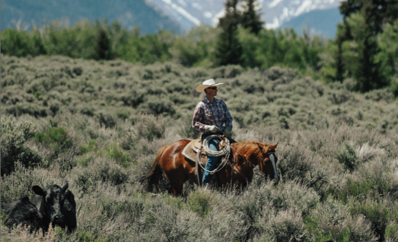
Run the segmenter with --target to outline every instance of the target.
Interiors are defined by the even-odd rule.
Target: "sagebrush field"
[[[352,91],[353,81],[349,79],[327,85],[303,75],[297,70],[274,67],[267,69],[246,69],[233,65],[210,69],[185,67],[171,62],[147,65],[133,64],[121,61],[92,61],[58,56],[48,57],[20,58],[1,55],[1,204],[8,203],[24,195],[32,195],[31,186],[38,185],[45,187],[54,183],[62,186],[66,181],[76,198],[78,229],[70,235],[58,228],[51,229],[43,238],[42,233],[30,234],[23,228],[8,229],[1,226],[1,241],[277,241],[398,241],[398,100],[393,97],[391,90],[381,89],[361,94]],[[137,179],[149,171],[159,148],[180,139],[198,137],[190,126],[194,107],[204,96],[194,89],[209,77],[225,84],[219,88],[218,98],[225,100],[234,119],[234,137],[238,142],[250,140],[271,144],[278,142],[277,153],[279,160],[277,166],[282,181],[275,187],[257,171],[250,186],[242,192],[205,190],[187,182],[183,197],[173,197],[165,190],[160,194],[147,193]]]

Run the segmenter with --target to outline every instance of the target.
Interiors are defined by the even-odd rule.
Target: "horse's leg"
[[[180,171],[177,171],[173,170],[175,171],[170,171],[170,172],[166,174],[166,176],[169,181],[171,187],[169,191],[169,193],[171,193],[175,196],[181,196],[183,192],[183,185],[187,180],[185,177],[185,174]],[[174,178],[172,179],[168,179],[172,177]],[[184,177],[181,177],[182,174]]]
[[[170,184],[171,188],[170,187],[169,193],[171,193],[175,196],[181,196],[183,191],[183,185],[188,179],[183,166],[181,163],[181,161],[174,158],[175,159],[169,160],[167,161],[167,165],[163,163],[163,169],[166,176]]]

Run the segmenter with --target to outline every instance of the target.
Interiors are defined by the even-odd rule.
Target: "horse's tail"
[[[158,190],[159,190],[158,186],[162,179],[162,168],[160,164],[160,162],[162,155],[164,151],[167,147],[167,145],[163,146],[162,146],[158,152],[152,167],[148,174],[138,179],[141,184],[148,179],[148,184],[146,190],[148,191],[152,191],[152,185],[155,185],[157,189]]]

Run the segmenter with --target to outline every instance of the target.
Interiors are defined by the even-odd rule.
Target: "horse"
[[[278,160],[275,154],[275,149],[279,143],[272,145],[248,141],[250,142],[240,142],[230,144],[231,151],[227,164],[220,171],[215,174],[216,176],[218,187],[222,189],[231,186],[241,189],[245,187],[251,182],[253,175],[253,169],[258,166],[260,172],[264,175],[266,179],[272,179],[277,184],[279,180],[276,168],[276,164]],[[162,146],[159,150],[151,169],[148,174],[138,179],[142,183],[148,179],[148,184],[146,190],[151,192],[154,184],[158,193],[161,182],[164,174],[169,182],[170,186],[169,192],[175,196],[181,196],[183,191],[183,185],[186,181],[190,180],[199,186],[203,175],[203,170],[199,170],[199,179],[196,172],[196,163],[182,155],[183,150],[193,139],[183,139],[175,142],[169,145]]]

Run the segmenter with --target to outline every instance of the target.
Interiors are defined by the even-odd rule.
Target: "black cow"
[[[34,204],[30,202],[28,197],[25,196],[17,200],[8,204],[3,205],[2,208],[5,216],[4,219],[4,223],[7,227],[12,228],[13,226],[20,225],[29,227],[31,232],[38,229],[43,228],[43,217],[42,215]]]
[[[39,186],[33,186],[32,188],[35,193],[32,198],[31,201],[37,208],[40,213],[43,217],[42,221],[44,229],[48,230],[50,222],[53,226],[57,225],[63,228],[67,228],[68,232],[72,232],[77,227],[76,214],[76,204],[74,196],[70,190],[67,190],[68,186],[68,182],[64,187],[60,187],[57,185],[53,185],[49,186],[45,191]]]

